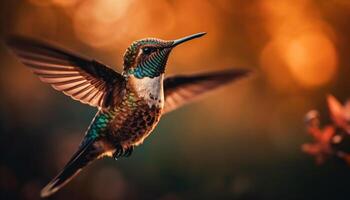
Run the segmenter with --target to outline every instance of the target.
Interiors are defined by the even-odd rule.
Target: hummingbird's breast
[[[146,101],[149,106],[150,106],[154,105],[158,107],[163,108],[164,104],[164,95],[163,82],[164,76],[163,74],[161,75],[153,78],[145,77],[141,79],[131,77],[129,82],[131,86],[137,95],[139,97]]]
[[[137,145],[141,144],[146,137],[150,134],[160,120],[164,104],[163,81],[163,76],[152,78],[145,78],[141,79],[133,78],[129,79],[124,96],[120,104],[115,107],[114,112],[115,110],[114,118],[110,124],[110,140],[115,144],[120,144],[125,147]]]

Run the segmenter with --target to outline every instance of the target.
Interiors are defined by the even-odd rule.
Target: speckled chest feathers
[[[141,144],[145,138],[149,135],[159,121],[164,104],[163,83],[163,75],[152,78],[147,77],[140,79],[133,77],[129,77],[121,102],[112,109],[105,111],[100,111],[100,115],[108,116],[108,123],[106,126],[105,136],[109,142],[113,145],[119,144],[125,148]]]

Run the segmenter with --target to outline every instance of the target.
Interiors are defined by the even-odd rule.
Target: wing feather
[[[38,76],[40,80],[51,85],[55,89],[62,92],[76,100],[89,105],[97,107],[108,106],[104,104],[106,96],[112,96],[107,94],[115,89],[121,89],[125,81],[122,75],[121,75],[110,68],[96,61],[87,59],[67,51],[46,43],[22,37],[16,36],[8,39],[7,44],[18,57],[21,62],[26,65]]]
[[[250,71],[242,69],[235,69],[233,70],[225,70],[217,72],[192,75],[188,76],[182,75],[166,78],[164,81],[164,92],[165,98],[164,113],[166,113],[176,109],[190,102],[204,94],[226,84],[231,81],[241,78],[247,75]]]

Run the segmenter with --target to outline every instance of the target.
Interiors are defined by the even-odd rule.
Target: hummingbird
[[[123,57],[123,72],[119,73],[108,66],[94,59],[90,59],[49,43],[21,36],[11,36],[6,41],[7,45],[24,65],[28,66],[42,81],[49,84],[55,89],[80,102],[97,108],[98,110],[87,130],[77,150],[60,173],[41,190],[41,197],[48,197],[64,186],[85,167],[94,161],[104,157],[111,157],[115,159],[131,156],[134,148],[142,143],[154,129],[162,116],[196,99],[204,94],[239,78],[246,76],[250,71],[246,69],[229,69],[213,72],[201,73],[190,75],[178,75],[165,77],[165,71],[168,58],[173,49],[183,43],[207,34],[202,32],[174,40],[165,40],[154,38],[147,38],[135,41],[126,50]]]

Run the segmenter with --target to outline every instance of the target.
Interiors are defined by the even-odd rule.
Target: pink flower
[[[331,117],[335,125],[347,132],[349,135],[350,133],[350,101],[347,101],[344,106],[333,96],[331,95],[329,95],[327,99],[328,103],[328,105]]]
[[[316,162],[317,164],[321,164],[325,162],[326,159],[334,153],[331,146],[333,136],[335,135],[335,128],[332,126],[327,126],[322,129],[319,126],[319,117],[318,112],[313,110],[313,111],[308,112],[306,116],[306,122],[308,127],[307,130],[309,134],[313,137],[314,141],[311,143],[307,143],[302,145],[302,150],[306,153],[310,155],[315,156]]]

